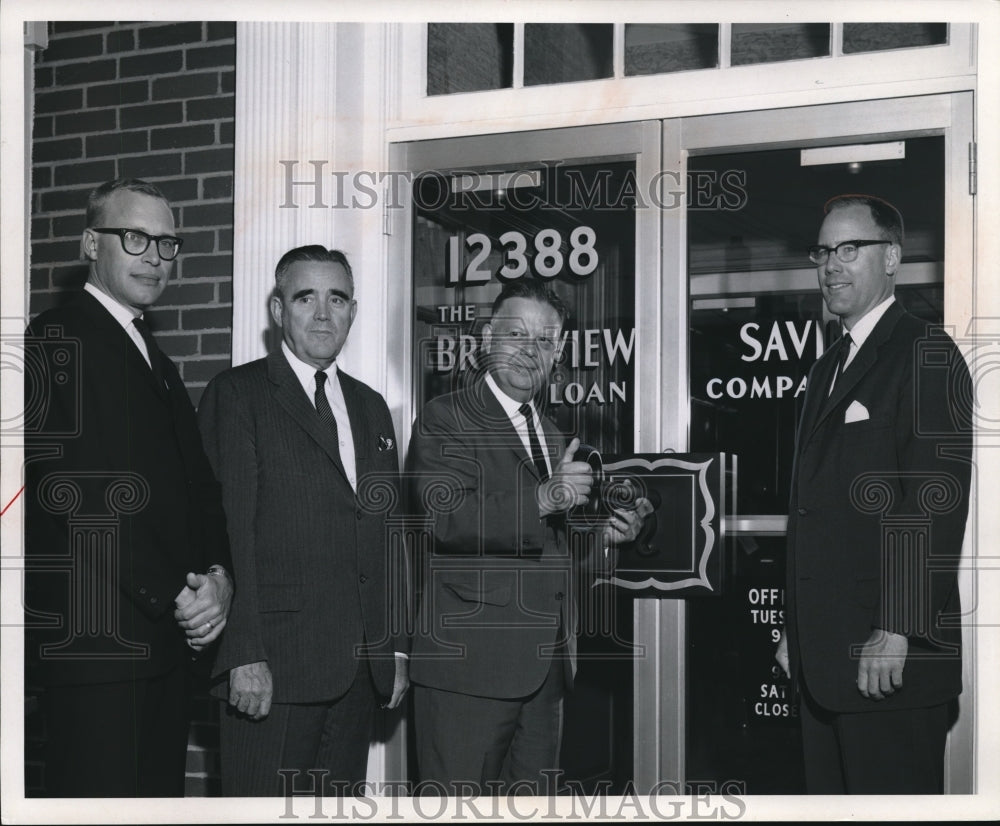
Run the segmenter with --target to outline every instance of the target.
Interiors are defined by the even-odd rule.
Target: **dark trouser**
[[[420,779],[423,793],[441,793],[441,788],[427,781],[435,781],[449,794],[458,795],[479,793],[496,795],[505,793],[546,794],[546,778],[541,772],[558,768],[565,683],[563,661],[556,655],[541,687],[528,697],[515,699],[497,699],[473,696],[418,685],[414,686],[414,715]]]
[[[222,793],[227,796],[283,796],[293,791],[329,795],[344,794],[366,778],[368,754],[377,700],[368,662],[364,660],[359,667],[351,687],[344,695],[330,702],[303,704],[274,703],[267,718],[254,722],[227,705],[222,710],[220,722]]]
[[[183,797],[187,741],[190,721],[190,683],[187,671],[182,665],[163,675],[137,681],[50,687],[45,690],[44,704],[47,736],[45,779],[46,794],[56,797]]]
[[[945,742],[949,724],[949,707],[947,703],[923,708],[835,714],[818,707],[804,690],[801,694],[800,709],[807,793],[815,794],[941,794],[943,790],[944,756]]]

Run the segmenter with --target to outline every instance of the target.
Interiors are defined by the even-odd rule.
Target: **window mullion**
[[[728,69],[731,64],[731,53],[732,23],[720,23],[719,32],[718,69]]]
[[[512,87],[515,89],[520,89],[524,87],[524,55],[525,33],[525,24],[521,22],[514,22],[513,47],[513,68]]]
[[[625,74],[625,23],[615,23],[613,30],[613,78],[624,78]]]
[[[831,25],[831,39],[830,54],[835,58],[843,56],[843,33],[844,27],[842,22],[833,22]]]

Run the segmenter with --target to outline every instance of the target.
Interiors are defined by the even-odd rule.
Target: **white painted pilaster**
[[[350,373],[386,394],[388,328],[386,258],[381,180],[385,169],[386,41],[389,27],[383,24],[244,22],[237,23],[233,325],[233,364],[238,365],[264,356],[270,348],[268,304],[277,260],[289,249],[310,243],[339,248],[348,255],[355,277],[358,316],[338,363]],[[386,715],[379,720],[369,762],[369,781],[405,778],[405,727],[400,714]],[[389,395],[398,430],[400,408]]]

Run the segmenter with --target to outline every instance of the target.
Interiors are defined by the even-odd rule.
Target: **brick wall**
[[[141,177],[161,187],[173,206],[179,233],[185,242],[170,283],[149,318],[161,347],[178,365],[195,405],[209,379],[231,364],[235,46],[235,24],[222,22],[142,23],[50,22],[48,48],[36,53],[32,169],[30,304],[32,316],[57,303],[62,295],[83,285],[88,271],[79,254],[87,194],[98,184],[118,176]],[[217,721],[215,704],[202,694],[197,698],[188,755],[187,795],[218,793]],[[39,756],[44,733],[36,708],[36,692],[27,687],[26,793],[44,795],[44,773]]]
[[[230,364],[231,343],[235,47],[235,24],[222,22],[146,23],[51,22],[49,46],[36,54],[32,176],[31,311],[34,315],[58,301],[60,292],[83,285],[87,271],[79,250],[87,194],[99,183],[118,176],[140,177],[156,184],[171,201],[184,246],[172,279],[149,319],[162,349],[176,362],[196,404],[207,381]]]

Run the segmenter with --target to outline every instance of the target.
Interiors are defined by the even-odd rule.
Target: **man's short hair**
[[[829,199],[824,206],[824,215],[828,214],[833,210],[857,205],[868,207],[875,223],[891,242],[901,246],[904,239],[904,228],[903,219],[899,211],[889,202],[876,196],[861,194],[842,194]]]
[[[86,227],[100,226],[103,219],[103,209],[108,199],[113,193],[122,190],[148,195],[160,199],[169,207],[169,201],[159,188],[152,184],[140,179],[130,178],[120,178],[103,183],[92,191],[88,198],[86,214]]]
[[[353,295],[354,289],[354,279],[352,269],[345,254],[341,251],[336,249],[328,249],[320,245],[307,245],[292,249],[285,253],[277,263],[275,271],[275,278],[276,290],[280,293],[288,270],[296,263],[305,262],[340,264],[346,271]]]
[[[569,308],[565,301],[550,287],[546,284],[533,280],[523,278],[506,283],[492,304],[492,316],[496,317],[501,306],[508,300],[516,298],[531,299],[548,305],[554,309],[559,316],[560,324],[565,324],[570,314]]]

